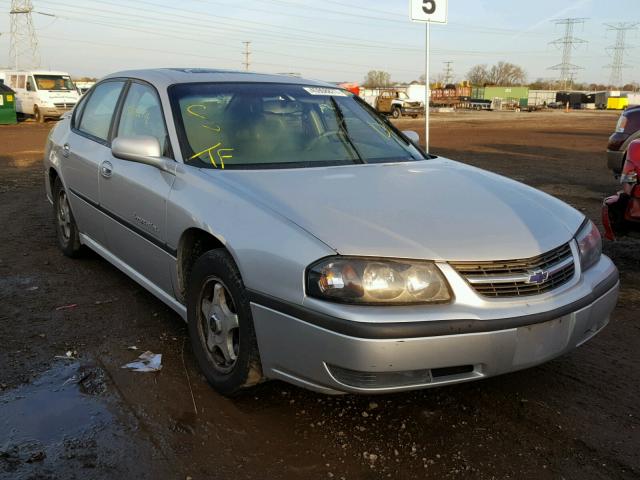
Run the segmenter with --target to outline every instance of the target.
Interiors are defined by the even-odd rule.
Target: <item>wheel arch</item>
[[[233,254],[223,241],[204,229],[197,227],[190,227],[181,234],[178,244],[176,255],[176,274],[177,278],[176,293],[180,301],[184,302],[186,299],[186,292],[189,278],[196,260],[205,252],[215,249],[223,249],[230,254],[237,266],[238,264]]]
[[[64,183],[58,172],[55,167],[49,166],[47,173],[47,186],[48,188],[46,192],[48,196],[50,201],[53,202],[54,189],[55,183],[57,179]]]

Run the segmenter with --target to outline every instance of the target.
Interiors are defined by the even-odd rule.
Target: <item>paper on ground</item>
[[[138,361],[135,361],[122,366],[121,368],[126,368],[138,372],[150,372],[159,371],[162,367],[161,361],[162,359],[162,354],[155,354],[150,351],[146,351],[138,357]]]

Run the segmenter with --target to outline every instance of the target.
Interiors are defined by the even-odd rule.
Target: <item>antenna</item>
[[[563,37],[549,43],[558,47],[562,50],[562,58],[561,63],[548,68],[551,70],[560,70],[560,79],[563,83],[565,90],[567,87],[567,83],[572,80],[570,73],[583,68],[570,62],[574,45],[588,43],[584,40],[573,36],[574,26],[578,24],[583,24],[588,18],[566,18],[554,20],[555,25],[565,25],[565,33]]]
[[[248,41],[243,41],[242,43],[244,44],[245,48],[243,53],[244,55],[245,60],[246,61],[242,62],[243,67],[244,65],[245,71],[248,71],[250,66],[249,55],[250,57],[251,52],[249,49],[252,42]]]
[[[33,7],[31,0],[12,0],[10,12],[9,12],[11,21],[10,32],[10,41],[9,58],[16,70],[21,66],[23,68],[36,67],[40,64],[40,60],[38,50],[38,42],[32,18]]]
[[[606,24],[608,31],[616,31],[616,44],[613,46],[607,47],[607,51],[612,53],[612,63],[604,68],[611,68],[610,83],[613,86],[621,86],[622,82],[622,70],[631,67],[624,64],[624,52],[629,49],[626,46],[626,35],[627,31],[636,30],[639,23],[623,22],[613,24]]]
[[[443,76],[444,83],[445,85],[450,84],[453,80],[453,61],[446,61],[444,62],[443,62],[445,66]]]

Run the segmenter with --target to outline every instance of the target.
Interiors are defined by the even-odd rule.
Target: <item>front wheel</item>
[[[233,259],[227,252],[221,249],[216,249],[203,254],[195,263],[189,281],[187,296],[188,327],[193,351],[201,369],[210,384],[223,395],[233,396],[245,388],[257,384],[262,378],[262,374],[256,337],[249,303],[241,277]]]
[[[34,116],[35,120],[39,123],[44,123],[45,119],[37,105],[35,106],[34,107]]]
[[[401,110],[398,108],[394,108],[392,111],[392,116],[394,119],[398,119],[399,118],[402,116]]]

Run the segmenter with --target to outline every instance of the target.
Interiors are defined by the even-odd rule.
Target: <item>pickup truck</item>
[[[388,91],[384,91],[376,98],[375,107],[378,112],[385,114],[390,115],[394,118],[399,118],[402,116],[410,116],[414,118],[420,115],[424,114],[424,106],[423,102],[410,100],[406,93],[398,91],[390,90]]]
[[[640,106],[636,106],[627,109],[621,113],[614,132],[609,138],[607,148],[607,162],[608,168],[612,170],[616,176],[621,173],[629,144],[634,140],[640,138]]]

